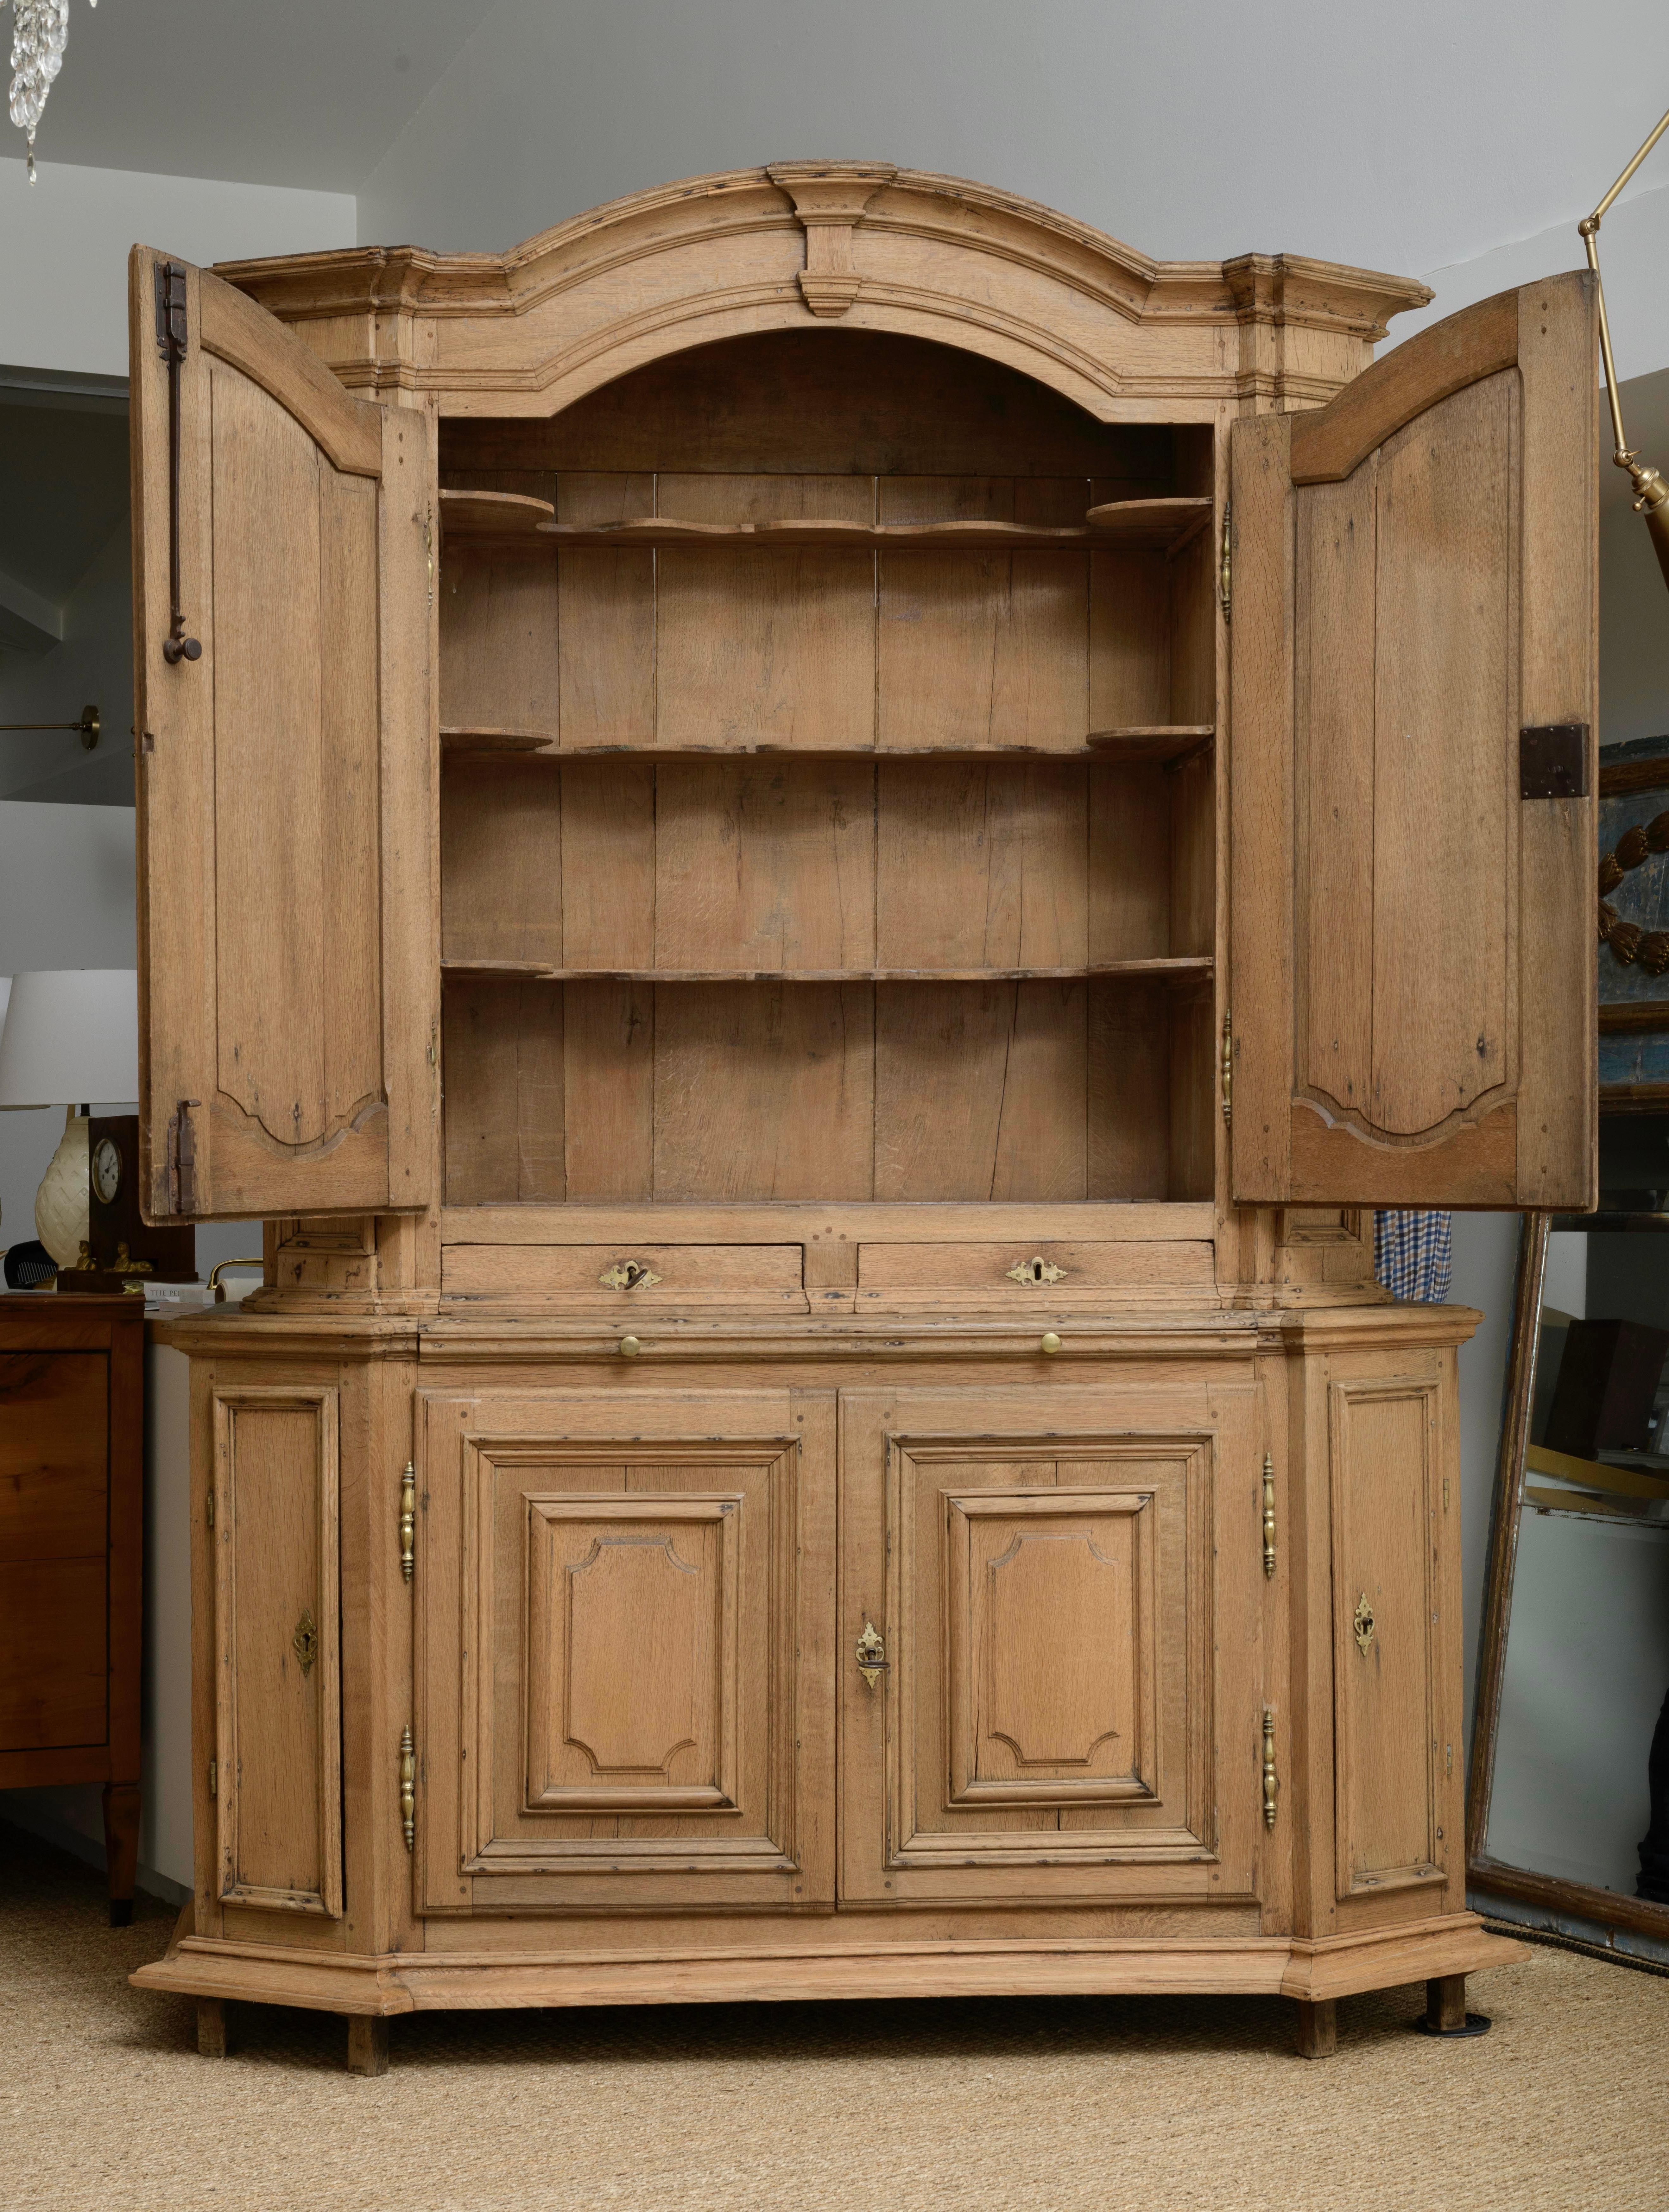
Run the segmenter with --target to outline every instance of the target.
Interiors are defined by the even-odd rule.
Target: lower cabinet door
[[[428,1912],[828,1906],[833,1902],[834,1400],[783,1389],[707,1393],[633,1386],[606,1395],[426,1395],[421,1402],[420,1547],[416,1567],[419,1779],[416,1826],[417,1908]]]
[[[1246,1386],[854,1392],[841,1395],[842,1898],[858,1902],[1137,1900],[1252,1896],[1261,1820],[1262,1570],[1256,1512],[1260,1443],[1253,1387]]]

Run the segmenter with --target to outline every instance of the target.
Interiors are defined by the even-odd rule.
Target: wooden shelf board
[[[1205,747],[1215,738],[1215,725],[1135,726],[1089,732],[1086,748],[1091,757],[1111,761],[1172,760]]]
[[[1165,957],[1071,967],[1016,968],[782,969],[710,969],[564,968],[534,963],[445,958],[440,964],[446,975],[543,981],[603,981],[647,983],[713,983],[981,982],[1015,980],[1064,981],[1126,977],[1190,977],[1211,974],[1215,964],[1211,955]]]
[[[717,744],[707,747],[658,745],[630,742],[562,747],[555,731],[442,726],[440,737],[447,750],[543,755],[567,761],[628,757],[683,760],[804,760],[809,758],[938,761],[1007,759],[1035,762],[1096,759],[1111,762],[1173,758],[1213,738],[1214,725],[1145,726],[1090,732],[1085,741],[1059,747],[988,745],[897,746],[795,746]]]
[[[1192,541],[1209,524],[1215,503],[1210,495],[1117,501],[1089,507],[1086,520],[1092,538],[1130,548],[1161,548],[1174,553]]]
[[[750,523],[702,522],[669,517],[634,517],[602,524],[539,520],[536,531],[559,544],[579,548],[750,544],[767,550],[778,545],[844,545],[872,550],[891,548],[1084,551],[1102,547],[1178,549],[1206,526],[1213,508],[1211,497],[1203,496],[1116,501],[1089,508],[1082,526],[1046,526],[984,519],[902,524],[869,524],[810,518]]]
[[[550,502],[521,495],[483,491],[441,490],[440,496],[443,533],[452,537],[528,537],[554,516],[555,509]]]

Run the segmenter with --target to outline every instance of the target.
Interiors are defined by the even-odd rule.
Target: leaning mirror
[[[1594,1216],[1525,1216],[1486,1584],[1468,1796],[1469,1875],[1472,1889],[1563,1934],[1669,1960],[1669,1189],[1610,1189]]]

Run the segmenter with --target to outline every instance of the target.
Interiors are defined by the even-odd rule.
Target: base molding
[[[1281,1936],[1225,1939],[1069,1940],[1058,1942],[947,1942],[686,1950],[647,1955],[622,1952],[326,1954],[196,1936],[183,1921],[166,1956],[130,1976],[132,1985],[197,1996],[382,2016],[430,2009],[977,1996],[1274,1994],[1312,2002],[1514,1963],[1528,1956],[1527,1946],[1487,1932],[1476,1915],[1466,1913],[1375,1932],[1313,1942]]]

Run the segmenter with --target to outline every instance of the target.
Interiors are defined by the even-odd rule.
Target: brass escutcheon
[[[863,1632],[854,1650],[859,1672],[870,1691],[875,1690],[881,1672],[888,1668],[883,1640],[873,1623],[866,1618]]]
[[[1364,1592],[1360,1595],[1353,1619],[1354,1634],[1359,1650],[1366,1656],[1375,1637],[1375,1618],[1368,1595]]]
[[[1040,1255],[1017,1263],[1004,1272],[1005,1278],[1022,1285],[1052,1284],[1065,1279],[1068,1271],[1046,1260]]]
[[[317,1656],[319,1641],[317,1627],[310,1610],[304,1608],[294,1628],[291,1641],[304,1677],[309,1673]]]

